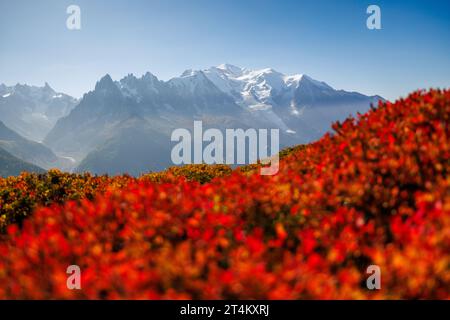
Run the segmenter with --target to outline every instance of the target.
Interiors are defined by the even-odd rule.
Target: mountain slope
[[[6,151],[0,147],[0,177],[16,176],[25,171],[28,172],[42,173],[46,171],[34,165],[23,161],[15,157]]]
[[[77,100],[65,94],[56,92],[46,83],[43,87],[30,86],[18,84],[14,86],[10,86],[0,85],[0,121],[3,121],[7,126],[28,139],[35,141],[42,141],[46,135],[52,128],[58,119],[68,114],[76,104]]]
[[[170,144],[164,143],[160,132],[153,129],[150,123],[143,119],[139,118],[130,118],[116,126],[116,134],[107,140],[98,147],[89,153],[75,170],[75,172],[91,172],[97,174],[109,174],[114,175],[126,173],[136,176],[146,172],[161,170],[170,162]]]
[[[28,162],[40,167],[47,169],[58,167],[66,168],[69,164],[68,161],[57,156],[47,147],[41,143],[36,142],[26,139],[7,127],[4,123],[0,121],[0,147],[12,154],[14,156],[26,162]]]

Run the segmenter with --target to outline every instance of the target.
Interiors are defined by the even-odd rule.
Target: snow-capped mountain
[[[258,116],[264,116],[286,132],[291,134],[298,133],[307,140],[311,140],[320,136],[329,128],[331,122],[341,120],[351,114],[367,111],[371,103],[375,103],[382,98],[378,96],[369,97],[358,93],[334,89],[324,82],[315,80],[308,76],[303,74],[286,75],[270,68],[251,70],[227,64],[223,64],[203,71],[206,76],[223,92],[234,98],[235,103],[252,111],[257,111]]]
[[[116,82],[108,74],[98,81],[94,90],[84,95],[77,106],[66,116],[59,119],[45,139],[45,143],[58,153],[74,158],[79,165],[78,171],[88,170],[97,173],[114,173],[129,172],[135,174],[150,170],[158,170],[170,165],[170,135],[173,129],[180,128],[192,129],[193,120],[203,120],[204,126],[221,129],[250,128],[260,129],[280,128],[281,147],[311,141],[319,137],[330,128],[333,121],[342,120],[350,114],[365,111],[381,98],[377,96],[370,97],[358,93],[336,90],[323,82],[315,80],[306,75],[285,75],[272,69],[251,70],[226,64],[203,70],[187,70],[178,77],[163,82],[149,72],[139,78],[131,74]]]
[[[265,110],[278,107],[284,103],[283,99],[292,101],[295,97],[295,91],[299,88],[300,84],[305,85],[309,82],[319,90],[334,90],[325,83],[314,80],[308,76],[299,74],[293,75],[285,75],[270,68],[255,70],[244,69],[239,67],[227,64],[223,64],[216,67],[212,67],[204,71],[205,75],[222,91],[234,97],[237,102],[250,109]]]
[[[292,86],[287,77],[280,73],[272,69],[253,70],[243,69],[228,64],[224,64],[217,67],[210,68],[204,71],[207,77],[219,88],[231,96],[235,97],[236,101],[250,109],[270,109],[274,103],[273,97],[288,89]]]
[[[46,83],[43,87],[31,86],[19,84],[12,86],[0,85],[0,121],[3,121],[7,126],[30,140],[38,141],[42,141],[47,134],[52,128],[58,119],[68,114],[76,104],[77,100],[70,96],[65,94],[56,92]]]

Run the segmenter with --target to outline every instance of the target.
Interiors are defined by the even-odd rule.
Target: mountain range
[[[118,174],[126,172],[135,175],[152,170],[160,170],[171,165],[170,156],[172,145],[170,141],[171,132],[178,127],[192,130],[193,120],[202,120],[204,128],[235,128],[279,128],[281,147],[313,141],[329,129],[333,121],[342,120],[349,115],[367,111],[370,106],[383,99],[379,96],[368,96],[355,92],[336,90],[324,82],[315,80],[306,75],[285,75],[272,69],[252,70],[226,64],[202,70],[187,70],[177,77],[164,82],[149,72],[140,77],[130,74],[116,82],[107,74],[99,80],[92,91],[88,92],[79,100],[53,91],[47,84],[42,88],[19,85],[12,87],[0,86],[0,120],[13,130],[34,141],[42,141],[61,159],[70,159],[65,168],[78,172],[87,171],[98,173]],[[47,164],[40,163],[42,167],[47,168]]]
[[[42,141],[55,124],[58,119],[67,115],[77,104],[78,100],[66,94],[55,92],[47,83],[42,87],[32,86],[19,84],[12,86],[7,86],[0,83],[0,120],[10,128],[26,138],[37,141]]]

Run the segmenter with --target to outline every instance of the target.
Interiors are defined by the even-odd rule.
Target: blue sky
[[[0,0],[0,83],[11,85],[18,82],[39,85],[46,81],[57,90],[79,97],[94,87],[96,81],[107,72],[116,80],[129,73],[139,76],[148,71],[165,80],[179,75],[187,68],[200,69],[226,62],[248,68],[270,67],[285,73],[305,73],[336,88],[371,94],[378,94],[389,99],[395,99],[419,88],[438,87],[450,87],[450,0],[406,1],[317,0],[313,1],[289,0],[46,0]],[[80,5],[82,29],[77,32],[66,29],[66,8],[71,4]],[[367,30],[366,25],[366,9],[372,3],[381,7],[382,30]]]

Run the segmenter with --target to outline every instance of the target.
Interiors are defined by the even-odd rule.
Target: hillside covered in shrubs
[[[0,298],[53,299],[373,299],[450,298],[450,118],[450,91],[431,90],[427,92],[416,92],[394,103],[384,102],[366,114],[333,125],[334,133],[326,135],[317,142],[291,150],[281,159],[279,174],[272,176],[260,176],[254,166],[233,170],[225,166],[192,166],[177,168],[136,178],[64,174],[56,171],[45,174],[27,174],[0,180],[0,224],[4,231],[0,241]],[[68,290],[66,269],[69,265],[79,265],[82,273],[82,290]],[[371,264],[381,268],[381,290],[368,290],[366,269]]]

